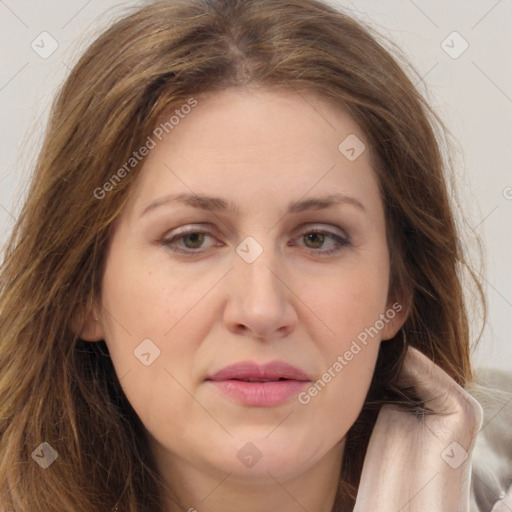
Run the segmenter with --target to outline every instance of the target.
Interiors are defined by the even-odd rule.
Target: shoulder
[[[477,369],[474,382],[466,389],[482,406],[484,416],[482,427],[477,436],[472,455],[471,512],[508,512],[512,510],[512,372],[507,372],[495,369]]]

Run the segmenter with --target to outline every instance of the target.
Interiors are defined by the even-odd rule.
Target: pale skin
[[[199,104],[150,152],[131,191],[130,198],[113,231],[106,257],[100,305],[88,314],[81,338],[90,341],[105,340],[124,391],[146,428],[159,473],[177,496],[165,498],[168,511],[195,509],[199,512],[330,511],[334,502],[346,434],[361,410],[374,370],[379,344],[395,335],[405,320],[405,308],[398,312],[306,406],[294,396],[276,407],[244,406],[215,389],[205,379],[212,372],[239,361],[284,361],[304,371],[315,382],[344,354],[362,331],[372,326],[398,299],[388,296],[390,272],[383,206],[365,135],[351,117],[313,94],[301,95],[291,89],[269,90],[230,89],[197,98]],[[174,194],[212,196],[233,204],[238,209],[203,209],[177,201],[168,201],[144,210],[155,201]],[[368,148],[352,162],[337,149],[349,134],[355,134]],[[146,367],[133,354],[144,338],[152,340],[161,355]],[[289,204],[338,194],[343,199],[330,205],[288,212]],[[264,251],[250,264],[235,249],[250,235]],[[249,468],[236,455],[250,441],[262,455],[259,461]],[[171,245],[187,252],[175,252],[165,243],[185,229],[197,234],[175,239]]]

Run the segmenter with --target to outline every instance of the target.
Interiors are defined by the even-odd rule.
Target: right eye
[[[197,254],[204,251],[204,243],[209,238],[214,239],[213,235],[209,232],[196,229],[189,229],[187,230],[176,233],[170,237],[166,237],[161,240],[161,244],[169,248],[170,250],[184,254]],[[212,247],[220,244],[211,244],[210,247]]]

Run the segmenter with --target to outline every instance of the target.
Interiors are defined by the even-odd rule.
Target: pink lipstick
[[[245,405],[260,407],[276,406],[285,402],[300,391],[311,380],[304,372],[286,363],[279,361],[272,362],[262,365],[249,361],[244,361],[226,367],[205,379],[227,396]]]

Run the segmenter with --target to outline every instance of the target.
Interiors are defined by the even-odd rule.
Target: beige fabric
[[[437,413],[419,416],[388,405],[381,410],[369,443],[362,474],[354,512],[376,511],[385,512],[512,512],[512,458],[511,415],[512,397],[506,390],[512,391],[512,377],[493,372],[477,371],[477,382],[468,392],[460,387],[441,369],[416,349],[409,348],[401,376],[401,383],[413,385],[419,395],[427,401],[427,406]]]

